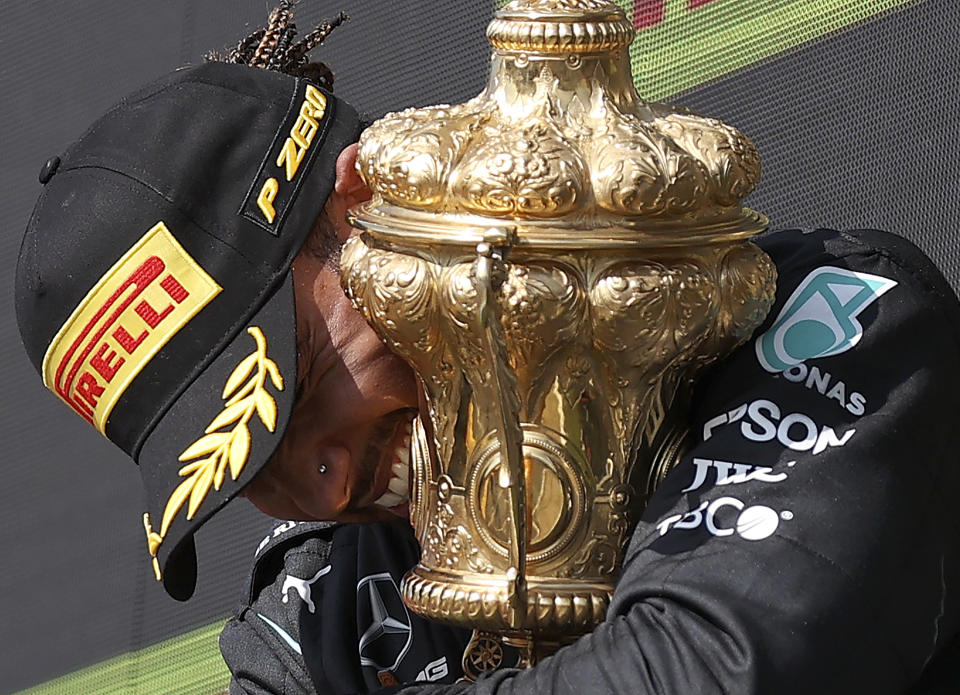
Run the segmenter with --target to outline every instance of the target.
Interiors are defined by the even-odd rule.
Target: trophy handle
[[[477,257],[474,266],[474,275],[483,334],[485,356],[495,397],[495,416],[498,427],[500,460],[498,485],[509,496],[511,513],[509,563],[506,575],[509,582],[509,624],[518,630],[523,625],[527,606],[525,569],[527,530],[525,481],[522,450],[523,434],[519,419],[520,405],[516,376],[511,368],[503,331],[497,295],[506,277],[506,270],[503,257],[510,244],[510,236],[506,230],[494,229],[484,234],[484,241],[476,246]]]

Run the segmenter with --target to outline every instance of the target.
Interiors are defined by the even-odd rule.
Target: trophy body
[[[413,436],[411,514],[422,550],[421,561],[404,580],[403,598],[412,609],[433,618],[476,629],[521,646],[528,661],[589,630],[604,618],[629,532],[647,496],[683,452],[690,387],[698,370],[741,344],[764,318],[773,298],[775,269],[764,253],[748,241],[767,221],[739,204],[759,178],[759,160],[751,143],[729,125],[638,99],[626,59],[633,28],[615,4],[601,0],[515,0],[499,12],[487,32],[494,49],[489,87],[469,103],[391,113],[363,133],[357,164],[375,197],[352,212],[350,221],[364,232],[346,244],[341,261],[344,289],[384,340],[417,370],[425,402]],[[466,668],[469,675],[496,664],[497,639],[480,634]]]

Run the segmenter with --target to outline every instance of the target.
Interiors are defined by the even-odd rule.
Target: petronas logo
[[[792,293],[769,330],[757,338],[755,345],[759,362],[768,372],[780,372],[800,364],[809,359],[827,357],[845,352],[858,344],[863,334],[863,327],[857,319],[858,315],[878,298],[896,285],[895,281],[882,277],[824,265],[812,271]]]

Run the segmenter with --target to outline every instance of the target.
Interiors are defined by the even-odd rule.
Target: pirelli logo
[[[112,409],[134,379],[164,345],[222,290],[180,245],[162,222],[158,222],[98,281],[57,333],[44,356],[43,375],[45,385],[102,433]]]
[[[322,145],[330,119],[329,111],[334,105],[319,88],[301,81],[298,87],[296,97],[275,138],[242,205],[240,214],[277,236],[286,214],[296,197],[301,186],[304,172],[308,170]]]

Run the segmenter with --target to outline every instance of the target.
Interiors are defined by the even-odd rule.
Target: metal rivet
[[[54,156],[46,161],[41,170],[38,177],[41,184],[47,184],[56,172],[62,160],[58,156]]]

